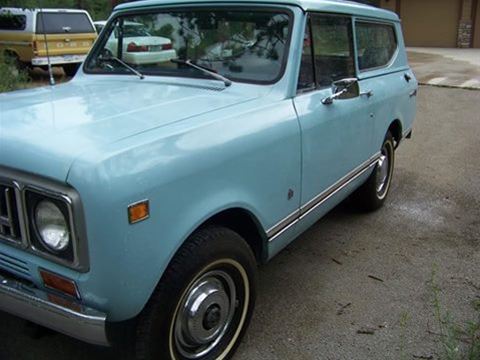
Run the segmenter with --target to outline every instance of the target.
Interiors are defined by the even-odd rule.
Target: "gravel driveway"
[[[436,269],[435,282],[439,288],[438,295],[442,312],[449,310],[456,322],[462,323],[474,319],[475,313],[470,302],[480,299],[480,139],[480,91],[426,87],[421,87],[419,94],[419,112],[411,140],[406,141],[397,152],[396,170],[388,204],[378,212],[371,214],[358,214],[346,203],[338,207],[260,270],[260,287],[256,310],[249,330],[235,360],[304,359],[437,359],[440,354],[439,331],[432,303],[434,292],[431,285],[432,271]],[[35,340],[28,337],[23,321],[0,312],[0,360],[48,359],[65,360],[96,359],[116,359],[120,357],[113,350],[94,347],[57,334]]]

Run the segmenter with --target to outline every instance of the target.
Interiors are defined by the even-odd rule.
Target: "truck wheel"
[[[76,74],[80,65],[76,63],[72,64],[66,64],[62,66],[64,71],[67,76],[72,77]]]
[[[180,249],[165,272],[153,295],[138,318],[136,348],[136,359],[170,359],[174,360],[193,359],[229,359],[238,346],[250,320],[254,306],[256,291],[256,280],[257,274],[255,258],[248,244],[236,233],[224,227],[207,227],[196,231]]]
[[[384,203],[389,191],[393,174],[395,156],[394,151],[394,145],[393,138],[390,132],[387,132],[386,136],[381,148],[381,154],[373,172],[364,184],[353,194],[353,198],[360,208],[366,211],[373,211],[381,207]]]

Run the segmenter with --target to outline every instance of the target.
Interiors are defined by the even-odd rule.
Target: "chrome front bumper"
[[[4,311],[86,342],[99,345],[108,346],[109,344],[106,332],[106,315],[98,311],[68,299],[54,295],[49,294],[44,291],[34,288],[0,274],[0,310]]]

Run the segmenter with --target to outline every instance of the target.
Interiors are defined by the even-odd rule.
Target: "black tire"
[[[372,173],[364,184],[352,194],[353,199],[359,208],[365,211],[373,211],[382,207],[387,197],[391,184],[395,160],[395,151],[394,140],[391,133],[387,132],[381,148],[381,159],[376,165]],[[382,163],[388,167],[382,168]],[[382,170],[385,171],[382,177]]]
[[[226,228],[213,226],[200,229],[194,233],[180,249],[168,267],[146,306],[139,316],[136,334],[136,359],[188,359],[190,354],[200,354],[196,360],[229,359],[237,348],[250,320],[255,303],[257,270],[254,256],[246,241],[236,233]],[[195,300],[202,299],[199,295],[208,289],[213,292],[200,304],[197,318],[185,310]],[[208,340],[207,332],[220,334],[202,347],[196,339]],[[222,290],[215,293],[212,289]]]
[[[62,66],[65,74],[70,77],[73,77],[77,72],[79,68],[80,64],[75,63],[73,64],[66,64]]]

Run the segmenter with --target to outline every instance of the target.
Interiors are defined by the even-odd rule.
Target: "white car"
[[[151,35],[143,24],[134,22],[125,22],[123,30],[122,60],[130,64],[138,65],[167,62],[173,59],[177,58],[176,52],[173,48],[171,40],[165,37],[155,36]],[[105,47],[111,51],[114,56],[118,56],[118,27],[110,36]],[[94,24],[98,32],[102,30],[107,21],[96,21]]]

